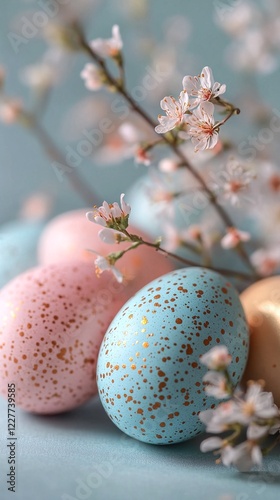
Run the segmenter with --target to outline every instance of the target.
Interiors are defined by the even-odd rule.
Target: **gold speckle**
[[[146,316],[143,316],[141,322],[144,326],[145,325],[148,323],[148,320]]]
[[[149,343],[145,341],[145,342],[142,343],[143,348],[148,348],[149,347]]]
[[[131,367],[132,370],[135,370],[136,369],[136,365],[134,364],[132,364]]]

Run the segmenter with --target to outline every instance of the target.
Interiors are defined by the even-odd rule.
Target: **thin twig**
[[[169,257],[173,258],[184,264],[188,266],[198,266],[199,264],[173,253],[166,250],[160,246],[143,240],[141,240],[143,245],[144,244],[147,246],[151,247],[160,252],[168,256]],[[211,266],[204,265],[201,267],[204,267],[208,269],[211,269],[220,273],[238,278],[242,279],[241,280],[251,281],[255,280],[253,276],[249,274],[241,272],[238,272],[222,268],[214,268]]]
[[[130,105],[133,110],[137,113],[154,129],[157,124],[144,109],[139,106],[128,92],[109,71],[103,59],[96,54],[90,46],[89,46],[82,33],[80,33],[82,47],[91,58],[95,60],[104,72],[108,81],[125,99]],[[231,218],[222,206],[218,203],[216,195],[213,193],[204,180],[191,164],[176,144],[173,137],[172,139],[167,135],[163,135],[162,139],[173,151],[181,160],[181,164],[185,166],[193,176],[200,184],[209,197],[209,202],[214,206],[220,217],[227,227],[234,227],[234,224]],[[258,278],[258,276],[242,243],[236,249],[241,258],[252,272],[255,278]],[[234,112],[238,113],[239,109],[231,107],[231,117]],[[221,99],[219,104],[223,105]]]

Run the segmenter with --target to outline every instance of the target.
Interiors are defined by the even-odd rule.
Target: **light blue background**
[[[102,479],[99,486],[83,497],[91,500],[119,500],[132,498],[136,500],[202,499],[215,500],[254,500],[259,499],[273,500],[279,497],[280,470],[279,463],[279,453],[272,454],[265,463],[263,472],[244,474],[215,465],[211,454],[203,455],[199,452],[200,437],[185,444],[168,447],[154,447],[127,438],[110,422],[102,408],[98,398],[74,412],[54,417],[34,417],[18,410],[17,445],[17,494],[8,493],[5,484],[7,469],[6,429],[7,425],[7,403],[0,400],[0,427],[1,431],[0,450],[0,483],[1,499],[32,500],[67,500],[67,494],[75,498],[78,481],[84,480],[101,465],[109,467],[107,477]],[[33,138],[25,131],[17,127],[6,127],[0,124],[0,198],[1,202],[0,223],[15,218],[22,202],[28,194],[41,189],[52,192],[56,199],[55,212],[84,206],[83,201],[70,190],[67,182],[59,183],[50,165]],[[215,2],[204,0],[197,1],[175,0],[168,2],[161,0],[150,0],[149,30],[159,41],[162,36],[162,24],[168,15],[183,14],[189,18],[193,25],[193,32],[190,42],[186,42],[186,55],[189,48],[196,56],[193,71],[197,72],[206,64],[212,66],[217,80],[228,84],[229,96],[233,98],[238,94],[237,85],[242,79],[225,65],[222,51],[227,39],[214,25],[212,19]],[[8,69],[7,86],[11,95],[27,96],[27,91],[17,80],[19,69],[37,60],[42,52],[44,43],[35,39],[19,49],[19,54],[14,54],[6,33],[12,29],[12,19],[32,3],[6,0],[1,2],[0,29],[0,62]],[[147,62],[142,57],[136,64],[137,54],[129,42],[135,30],[141,31],[145,27],[140,23],[134,25],[119,13],[118,0],[102,0],[94,15],[87,19],[87,32],[90,38],[109,35],[112,24],[116,22],[120,24],[124,40],[128,42],[125,49],[129,86],[136,84],[143,74]],[[74,57],[67,84],[55,90],[44,120],[46,127],[63,149],[68,142],[62,140],[61,125],[65,111],[76,101],[87,94],[78,74],[87,60],[84,56]],[[85,160],[80,168],[81,173],[98,191],[100,198],[116,199],[137,177],[145,172],[142,167],[136,168],[132,161],[107,169],[104,174],[97,166]],[[267,76],[258,81],[260,88],[268,103],[279,105],[279,71],[271,77]],[[181,86],[178,81],[178,88],[169,90],[176,94]],[[189,72],[188,67],[183,67],[182,75]],[[239,122],[233,128],[242,130]],[[155,108],[155,117],[160,109]]]
[[[228,83],[228,99],[236,98],[242,78],[225,63],[223,50],[229,39],[213,23],[213,16],[217,7],[223,2],[204,0],[197,1],[175,0],[168,2],[161,0],[148,0],[149,16],[148,21],[131,22],[120,9],[120,2],[111,0],[99,0],[98,6],[86,20],[86,31],[89,39],[99,36],[110,36],[112,23],[119,23],[125,44],[125,56],[129,89],[136,85],[145,73],[145,68],[150,61],[138,53],[136,48],[131,41],[135,34],[148,32],[159,44],[163,37],[164,24],[168,16],[180,14],[188,18],[192,25],[192,34],[185,44],[186,62],[190,52],[194,57],[191,69],[184,61],[184,51],[182,57],[182,76],[190,72],[199,72],[204,65],[212,66],[216,80]],[[50,164],[33,137],[26,131],[17,126],[5,126],[0,123],[0,198],[1,202],[0,223],[14,218],[26,196],[35,191],[45,190],[51,192],[55,198],[55,212],[81,207],[86,204],[70,189],[67,180],[59,183]],[[28,101],[29,95],[27,89],[19,80],[19,71],[28,64],[36,63],[45,49],[45,43],[38,38],[33,38],[26,44],[20,45],[18,55],[14,51],[7,35],[10,31],[14,31],[14,19],[20,20],[26,9],[40,10],[35,0],[3,1],[1,5],[0,28],[0,61],[7,69],[7,85],[10,95],[20,96]],[[85,88],[79,74],[87,59],[82,55],[73,55],[70,59],[68,80],[53,92],[44,121],[45,126],[59,145],[64,155],[67,144],[76,147],[78,141],[66,141],[61,132],[63,118],[67,110],[82,97],[90,96]],[[93,199],[93,204],[105,198],[113,201],[139,176],[145,174],[146,170],[143,166],[136,167],[132,159],[123,164],[102,170],[92,161],[85,159],[79,168],[79,172],[95,189],[100,196],[100,200]],[[258,79],[257,83],[266,101],[278,107],[279,101],[279,72]],[[231,127],[242,137],[246,124],[245,117],[232,120]],[[159,111],[158,104],[152,111],[150,103],[143,102],[156,117]],[[181,89],[181,80],[176,87],[169,91],[175,94]]]

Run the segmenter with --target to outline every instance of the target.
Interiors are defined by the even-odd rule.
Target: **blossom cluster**
[[[87,212],[86,216],[89,221],[97,224],[103,227],[98,234],[99,238],[104,242],[109,244],[118,243],[129,240],[129,234],[127,238],[125,234],[128,224],[129,216],[131,209],[130,205],[125,202],[123,193],[120,198],[120,205],[116,202],[108,204],[105,200],[100,208],[95,207],[93,211]],[[98,275],[105,271],[111,271],[119,283],[123,281],[123,276],[119,269],[115,265],[116,260],[121,257],[121,253],[117,254],[113,253],[105,257],[98,255],[95,261],[96,270]]]
[[[216,346],[201,357],[201,362],[210,370],[203,376],[203,381],[206,385],[205,392],[218,399],[228,399],[221,403],[214,409],[209,409],[200,413],[199,418],[206,426],[206,432],[214,434],[228,434],[224,437],[210,437],[203,441],[200,447],[202,452],[214,451],[220,455],[220,461],[227,466],[234,465],[241,471],[247,471],[256,465],[261,465],[263,455],[267,450],[264,445],[270,435],[274,435],[280,431],[280,411],[274,403],[272,393],[263,392],[263,382],[249,382],[246,393],[234,388],[229,375],[228,368],[231,362],[231,357],[226,346]],[[242,441],[243,434],[247,435],[246,440]]]
[[[183,91],[181,92],[178,100],[171,96],[165,98],[161,101],[160,106],[165,111],[166,116],[159,115],[158,119],[160,123],[156,128],[156,132],[161,134],[166,133],[172,130],[176,127],[180,127],[180,137],[184,139],[192,138],[191,139],[196,151],[214,148],[218,141],[219,123],[215,123],[214,114],[214,103],[210,102],[226,92],[226,85],[215,82],[211,68],[207,66],[202,69],[200,76],[185,76],[183,80]]]

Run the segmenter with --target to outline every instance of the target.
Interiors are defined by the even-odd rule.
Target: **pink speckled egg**
[[[93,253],[88,251],[88,249],[94,250],[101,255],[105,256],[112,252],[117,252],[128,247],[129,243],[125,243],[110,245],[102,242],[98,236],[101,226],[88,221],[86,217],[86,210],[78,210],[65,213],[53,219],[46,227],[39,242],[38,251],[38,256],[40,264],[46,264],[69,261],[75,258],[92,263],[96,257]],[[136,249],[126,254],[116,265],[122,272],[125,278],[125,290],[126,300],[152,280],[173,270],[175,266],[169,259],[152,249],[145,246],[141,246]],[[138,229],[132,226],[129,226],[130,233],[140,235],[144,240],[149,240],[148,236]]]
[[[80,259],[84,261],[93,261],[93,254],[87,249],[96,249],[97,237],[98,232],[101,228],[88,221],[86,217],[86,209],[79,210],[67,212],[60,215],[51,220],[46,226],[39,241],[38,248],[38,259],[41,264],[47,264],[59,262],[63,262],[75,259]],[[100,244],[107,247],[106,250],[110,252],[107,245],[100,241]]]
[[[16,383],[16,404],[25,410],[36,413],[49,414],[61,412],[75,408],[97,393],[96,378],[96,367],[98,351],[105,332],[116,313],[124,302],[119,285],[110,273],[105,273],[97,279],[92,263],[83,262],[79,260],[34,268],[20,275],[4,287],[0,293],[0,393],[7,398],[8,383]]]

